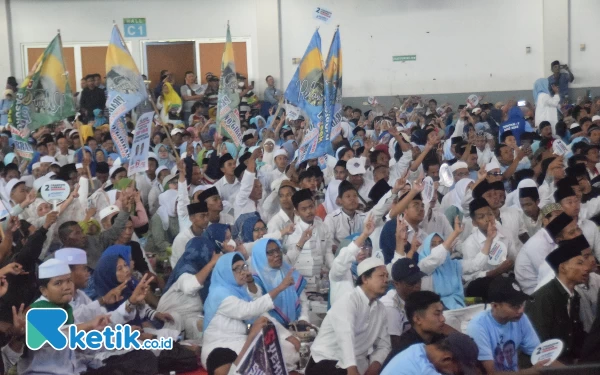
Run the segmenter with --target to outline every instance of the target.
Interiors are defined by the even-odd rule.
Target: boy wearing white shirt
[[[235,196],[234,217],[235,221],[241,215],[245,213],[258,212],[262,218],[263,208],[261,204],[263,191],[261,182],[256,177],[256,160],[260,154],[260,149],[256,149],[248,159],[244,169],[238,173],[244,173],[240,180],[240,188],[238,192]],[[244,162],[241,161],[238,168],[244,166]]]
[[[386,319],[385,307],[378,299],[384,295],[387,289],[388,273],[382,260],[375,258],[369,258],[357,266],[358,279],[357,286],[350,295],[336,303],[329,312],[324,320],[319,333],[311,348],[311,357],[305,371],[305,375],[340,374],[356,375],[363,374],[378,374],[381,367],[391,348]]]

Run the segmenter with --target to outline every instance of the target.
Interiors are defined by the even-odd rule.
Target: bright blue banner
[[[328,55],[324,75],[325,86],[324,90],[325,94],[325,114],[326,134],[328,134],[328,140],[334,139],[341,131],[341,122],[343,113],[342,106],[342,55],[340,38],[339,33],[339,29],[336,29]],[[329,152],[333,155],[333,149]]]

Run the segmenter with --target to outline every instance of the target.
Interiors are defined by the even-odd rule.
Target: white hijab
[[[325,196],[324,205],[327,213],[329,214],[336,210],[340,208],[336,202],[337,196],[338,198],[339,187],[342,181],[335,179],[330,182],[327,188]]]
[[[462,205],[462,201],[466,198],[465,195],[467,188],[469,184],[475,182],[471,179],[467,178],[463,178],[455,184],[454,189],[448,193],[449,196],[448,207],[453,206],[457,207],[460,212],[464,212]]]
[[[274,140],[270,139],[266,139],[263,143],[263,151],[262,162],[269,165],[273,166],[274,164],[274,155],[278,148],[275,144]],[[271,143],[274,147],[272,152],[268,152],[264,151],[264,145],[267,143]]]
[[[159,207],[156,212],[159,216],[162,222],[163,229],[168,231],[169,225],[169,217],[176,217],[176,212],[177,190],[169,189],[159,195]]]
[[[517,189],[507,194],[505,204],[506,207],[516,207],[521,208],[519,197],[519,189],[527,187],[533,187],[538,188],[538,187],[535,181],[531,179],[524,179],[518,183]]]

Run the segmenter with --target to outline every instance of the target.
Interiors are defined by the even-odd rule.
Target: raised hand
[[[301,241],[304,243],[309,240],[312,236],[313,231],[314,227],[315,226],[311,225],[304,231],[301,237]]]
[[[294,223],[290,223],[284,227],[280,232],[282,236],[288,235],[293,233],[295,230],[295,225]]]
[[[45,222],[43,226],[45,229],[49,229],[51,225],[52,225],[57,221],[58,215],[59,213],[55,211],[51,211],[46,215]]]
[[[478,180],[482,180],[481,181],[487,177],[487,172],[485,168],[486,166],[486,164],[483,164],[480,168],[477,173],[478,177]]]
[[[375,220],[372,213],[369,213],[364,224],[362,234],[367,236],[367,237],[371,235],[374,232],[375,228]]]
[[[21,264],[14,262],[12,262],[0,269],[0,276],[4,276],[8,274],[17,275],[25,275],[29,274],[29,272],[25,272]]]
[[[136,287],[132,294],[129,298],[129,302],[134,305],[139,304],[143,302],[149,290],[149,285],[152,281],[155,278],[147,274],[145,274],[142,279]]]
[[[465,225],[461,223],[461,222],[459,219],[458,215],[457,215],[454,220],[454,232],[456,232],[458,234],[462,233],[464,231]]]
[[[7,293],[9,285],[7,280],[5,276],[1,276],[0,279],[0,297],[2,297]]]
[[[113,304],[122,300],[123,299],[122,292],[127,285],[129,281],[130,280],[127,280],[111,290],[105,295],[102,298],[104,304]]]
[[[99,315],[89,322],[90,326],[91,326],[91,330],[95,330],[102,331],[105,327],[109,325],[111,321],[110,319],[110,315]]]
[[[408,226],[406,222],[402,219],[400,215],[399,215],[397,219],[397,224],[396,231],[395,233],[397,242],[399,241],[403,242],[407,242],[408,230]]]
[[[495,224],[495,222],[490,222],[488,225],[486,238],[492,240],[496,237],[497,233],[497,228]]]
[[[294,285],[295,282],[293,276],[294,268],[291,268],[286,275],[282,281],[279,286],[282,289],[280,290],[284,290],[289,287],[293,285]]]
[[[24,310],[26,305],[22,304],[21,304],[18,310],[17,310],[16,306],[12,306],[13,322],[13,327],[16,334],[17,335],[24,335],[25,333],[26,322]]]

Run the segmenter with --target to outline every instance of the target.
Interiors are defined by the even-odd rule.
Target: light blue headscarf
[[[228,142],[224,142],[225,145],[229,154],[235,159],[237,159],[238,148],[233,143],[226,141]]]
[[[541,78],[537,80],[536,80],[534,84],[533,93],[534,103],[532,104],[536,105],[537,103],[538,95],[541,93],[545,93],[549,95],[550,95],[549,88],[549,82],[547,78]]]
[[[279,286],[291,268],[291,266],[284,261],[279,269],[274,269],[269,266],[266,252],[269,242],[275,242],[281,250],[281,243],[273,239],[260,239],[253,245],[252,258],[253,276],[257,284],[265,294]],[[287,288],[276,297],[273,301],[275,307],[268,313],[274,318],[284,325],[299,319],[301,312],[301,303],[300,296],[306,285],[306,281],[297,271],[293,271],[294,285]]]
[[[354,143],[358,142],[361,148],[362,147],[364,146],[364,142],[362,138],[358,136],[354,136],[356,137],[353,137],[350,143],[351,147],[355,146],[354,145]]]
[[[435,292],[440,295],[442,303],[450,310],[457,309],[465,307],[464,296],[464,291],[462,283],[462,264],[460,260],[453,260],[450,256],[450,252],[447,252],[447,257],[443,264],[437,267],[432,275]],[[431,243],[435,235],[443,239],[443,237],[437,233],[432,233],[426,237],[423,243],[423,248],[419,256],[419,260],[423,259],[431,254]]]
[[[204,305],[204,322],[203,331],[206,331],[211,321],[215,316],[221,303],[228,297],[232,296],[247,302],[253,301],[248,293],[245,285],[240,286],[237,282],[233,273],[232,267],[235,260],[244,260],[243,256],[238,252],[233,252],[222,255],[217,262],[212,272],[208,297]],[[249,321],[246,323],[250,324],[253,322]]]

